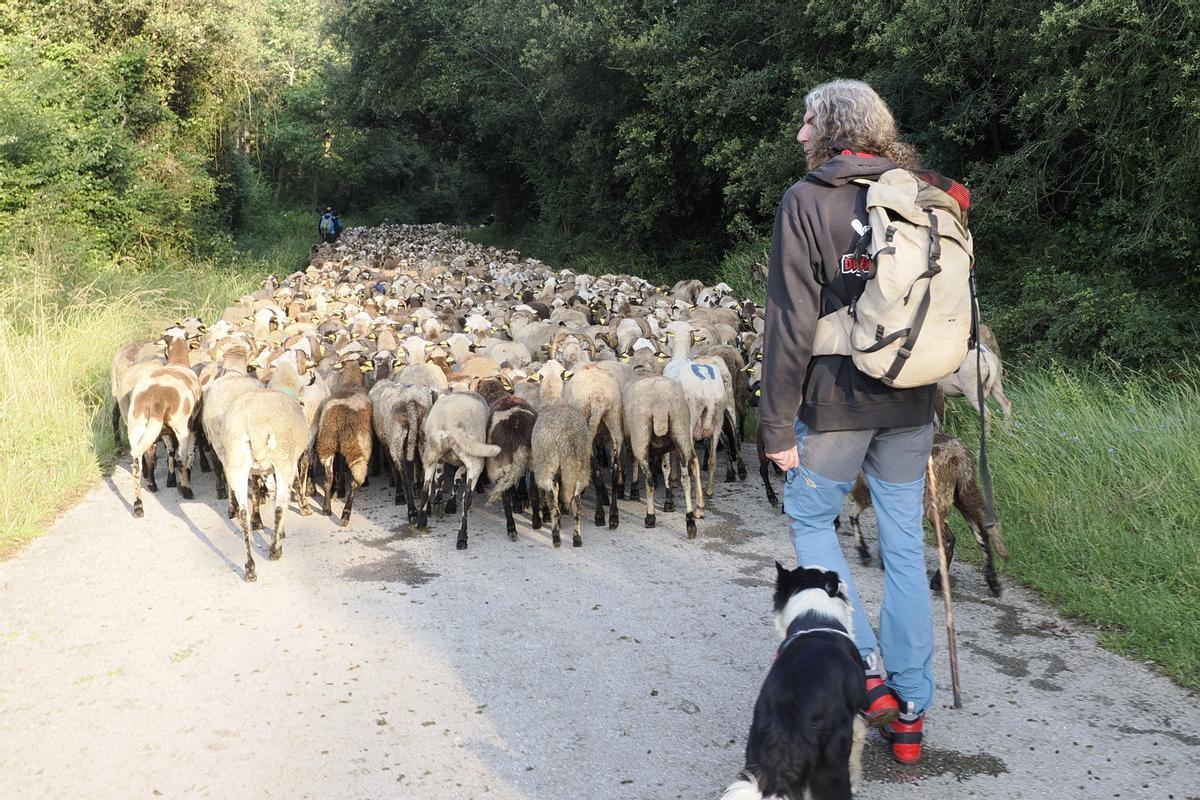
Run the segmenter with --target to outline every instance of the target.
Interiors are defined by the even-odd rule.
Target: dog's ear
[[[835,598],[839,596],[840,590],[840,578],[836,572],[828,571],[824,575],[824,581],[823,588],[831,598]]]
[[[775,565],[777,572],[777,578],[785,575],[788,571],[776,560]]]

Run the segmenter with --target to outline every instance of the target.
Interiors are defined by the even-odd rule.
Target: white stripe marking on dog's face
[[[814,613],[840,623],[853,638],[852,606],[848,601],[839,597],[831,597],[822,589],[814,588],[800,591],[789,598],[782,611],[776,615],[776,627],[781,638],[785,638],[790,624],[803,613]]]

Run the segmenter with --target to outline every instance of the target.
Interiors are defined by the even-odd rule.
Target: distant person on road
[[[324,214],[319,218],[318,229],[319,235],[324,243],[331,243],[335,242],[340,234],[342,228],[340,218],[333,212],[332,208],[327,207]]]
[[[860,372],[848,355],[812,355],[817,319],[855,301],[873,270],[860,242],[867,224],[866,187],[851,181],[875,178],[894,168],[917,169],[917,152],[897,140],[897,127],[889,107],[871,87],[859,81],[838,80],[815,87],[805,98],[806,111],[797,138],[803,147],[809,172],[785,192],[775,219],[769,266],[759,424],[767,457],[787,473],[784,496],[798,562],[836,571],[848,585],[854,608],[854,639],[865,664],[868,721],[890,740],[894,759],[911,764],[920,758],[924,715],[933,698],[933,635],[922,522],[925,466],[933,443],[933,385],[898,390]],[[860,470],[864,470],[877,514],[880,549],[885,568],[878,643],[832,525]],[[929,172],[920,176],[944,190],[965,210],[970,198],[963,186]]]

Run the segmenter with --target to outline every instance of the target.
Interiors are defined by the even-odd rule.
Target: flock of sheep
[[[306,268],[240,299],[209,326],[192,317],[167,329],[158,341],[133,342],[117,352],[112,369],[114,435],[125,422],[135,484],[134,517],[143,515],[141,477],[154,492],[157,442],[166,443],[168,484],[190,499],[189,474],[196,454],[202,470],[215,469],[218,497],[229,499],[229,516],[239,520],[247,551],[245,580],[256,578],[251,538],[265,500],[273,509],[272,560],[281,557],[285,509],[294,497],[301,514],[310,514],[318,464],[323,482],[322,511],[331,515],[333,495],[345,498],[340,521],[348,524],[356,494],[372,475],[387,473],[412,525],[426,529],[431,511],[461,514],[456,547],[467,548],[468,517],[475,489],[491,488],[489,502],[501,501],[510,538],[518,537],[513,515],[528,510],[534,530],[548,522],[554,546],[559,546],[562,511],[574,517],[573,544],[581,547],[581,496],[590,483],[594,488],[596,526],[619,526],[618,496],[637,500],[644,486],[647,528],[655,526],[655,484],[665,488],[664,512],[675,511],[674,488],[682,488],[689,539],[711,496],[718,457],[726,459],[726,481],[747,477],[741,454],[745,417],[758,392],[763,308],[733,296],[728,285],[688,280],[666,288],[629,275],[595,276],[551,269],[534,259],[466,242],[449,226],[387,225],[347,230],[336,244],[318,247]],[[999,357],[987,351],[987,388],[1001,397]],[[927,513],[946,516],[955,496],[927,499]],[[773,504],[770,471],[760,449],[760,473]],[[958,504],[983,546],[972,512]],[[943,480],[959,485],[953,470]]]

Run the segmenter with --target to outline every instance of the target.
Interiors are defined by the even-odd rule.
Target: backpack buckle
[[[908,359],[911,355],[911,350],[906,347],[902,345],[897,352],[897,358]]]

